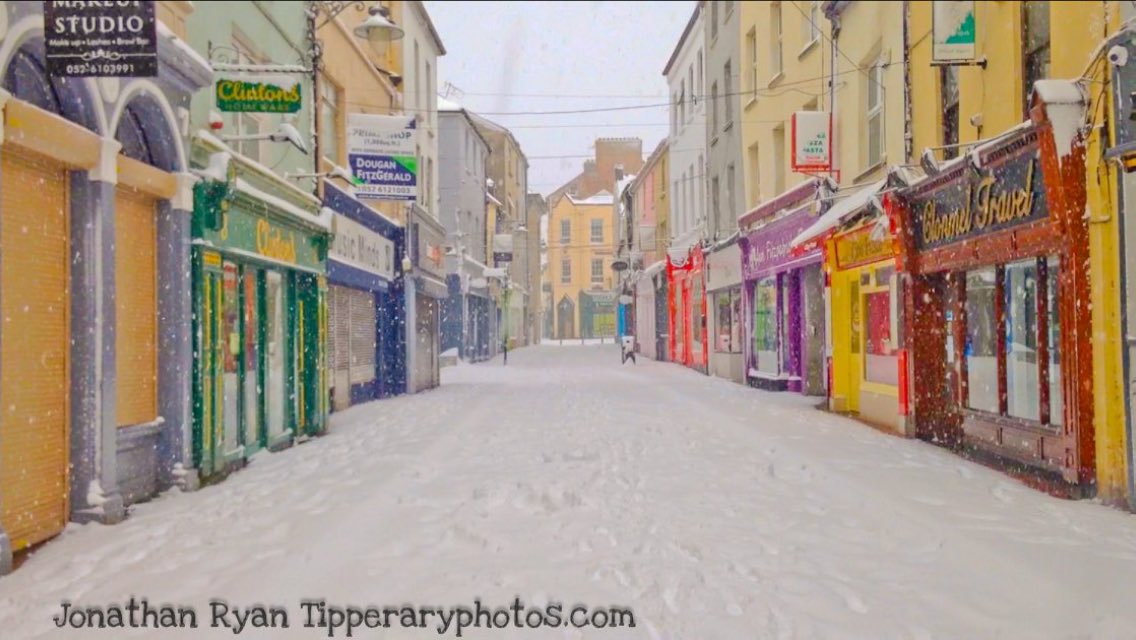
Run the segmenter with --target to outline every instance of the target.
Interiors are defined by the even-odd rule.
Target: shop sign
[[[297,77],[281,74],[222,76],[215,81],[215,98],[218,111],[226,112],[297,113],[302,107],[301,85]]]
[[[829,171],[832,166],[832,150],[831,146],[832,132],[831,114],[826,111],[802,111],[793,113],[791,123],[792,150],[791,167],[794,172],[806,172]]]
[[[437,223],[427,217],[425,213],[419,213],[416,205],[411,216],[410,233],[410,246],[413,247],[412,261],[415,266],[424,270],[439,278],[444,279],[446,275],[444,267],[444,248],[445,240],[444,229],[436,227]]]
[[[153,1],[95,2],[48,1],[44,1],[44,38],[47,75],[55,77],[153,77],[157,75],[158,67],[155,10]]]
[[[333,219],[334,240],[329,254],[335,260],[380,276],[388,280],[394,280],[394,262],[395,246],[392,241],[372,231],[363,225],[338,213]]]
[[[230,248],[257,255],[276,262],[320,271],[324,271],[324,264],[319,255],[313,237],[298,230],[288,228],[263,217],[255,215],[235,205],[224,215],[224,223],[219,230],[205,229],[203,237],[219,248]]]
[[[976,60],[976,39],[975,2],[971,0],[934,0],[932,4],[933,21],[932,34],[932,63],[968,62]]]
[[[787,217],[768,224],[741,238],[739,242],[741,249],[742,275],[745,280],[752,280],[788,263],[809,258],[791,255],[791,241],[817,219],[810,214],[812,207],[807,206]],[[814,250],[811,255],[818,255],[820,251]]]
[[[889,236],[877,240],[872,238],[872,225],[845,234],[834,238],[837,269],[847,269],[895,257]]]
[[[347,122],[347,148],[349,167],[355,179],[356,196],[361,199],[413,201],[417,198],[418,170],[416,121],[414,117],[400,116],[387,116],[350,113]]]
[[[1036,129],[1030,129],[1025,135],[1017,136],[998,148],[987,151],[983,163],[991,166],[978,174],[966,167],[932,180],[921,188],[917,187],[908,197],[917,249],[927,250],[970,238],[1047,218],[1048,211],[1039,159],[1038,134]]]

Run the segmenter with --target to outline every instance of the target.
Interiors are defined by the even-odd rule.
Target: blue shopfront
[[[396,274],[396,265],[402,254],[404,238],[403,228],[333,184],[325,181],[323,206],[331,210],[334,236],[328,259],[329,359],[329,381],[333,410],[340,410],[355,404],[404,392],[406,378],[404,325],[405,321],[404,294]]]

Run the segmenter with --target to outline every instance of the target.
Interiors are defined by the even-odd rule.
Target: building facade
[[[395,266],[404,249],[398,202],[356,198],[351,184],[331,174],[347,164],[347,117],[351,114],[389,115],[398,103],[399,94],[391,79],[388,51],[395,44],[378,50],[352,33],[352,28],[368,16],[363,7],[351,5],[335,16],[317,15],[317,34],[323,47],[322,66],[316,85],[316,142],[319,173],[294,180],[305,187],[315,181],[324,206],[333,212],[333,239],[328,262],[328,358],[331,406],[333,410],[402,392],[405,387],[405,342],[401,332],[393,330],[404,322],[401,282],[394,280]]]
[[[447,232],[448,249],[446,258],[450,296],[443,306],[441,346],[442,351],[457,349],[459,357],[475,361],[489,357],[492,340],[489,331],[489,319],[492,312],[488,286],[477,282],[484,279],[486,266],[491,258],[489,229],[487,213],[487,170],[490,148],[465,110],[449,101],[442,101],[439,117],[440,219]]]
[[[699,2],[695,7],[663,71],[670,95],[670,130],[668,134],[670,186],[670,244],[668,250],[668,313],[671,319],[668,349],[671,360],[704,371],[707,367],[705,280],[703,265],[702,243],[705,237],[707,192],[706,169],[706,120],[711,100],[702,88],[709,85],[705,46],[704,3]]]
[[[582,200],[566,194],[555,204],[549,218],[549,236],[548,257],[551,274],[551,292],[553,307],[553,339],[615,337],[616,323],[611,265],[615,246],[612,218],[613,199],[610,193],[602,191]]]
[[[182,122],[192,95],[211,82],[211,67],[185,47],[185,22],[194,9],[188,2],[156,2],[158,71],[156,78],[91,79],[48,77],[45,70],[42,3],[6,3],[0,7],[0,102],[4,125],[0,140],[0,302],[7,320],[0,332],[0,393],[5,409],[0,419],[0,574],[10,569],[12,554],[60,533],[68,521],[114,523],[125,517],[125,506],[171,486],[196,487],[190,456],[189,300],[188,217],[194,203]]]

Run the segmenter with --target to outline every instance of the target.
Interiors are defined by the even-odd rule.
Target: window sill
[[[767,84],[767,88],[772,88],[776,86],[784,78],[784,74],[783,70],[777,73],[772,77],[770,79]]]
[[[754,96],[750,97],[747,102],[743,108],[744,111],[748,111],[758,103],[758,99],[755,94]]]
[[[805,45],[803,49],[797,54],[798,60],[804,57],[819,45],[820,37],[818,36]]]
[[[711,138],[710,145],[711,147],[716,146],[716,145],[718,141],[718,135],[716,134]]]
[[[1044,424],[1037,420],[997,414],[981,410],[966,407],[962,409],[964,420],[985,423],[1001,427],[1008,427],[1028,431],[1042,435],[1060,435],[1063,426],[1052,424]]]

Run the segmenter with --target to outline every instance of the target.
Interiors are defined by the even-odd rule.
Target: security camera
[[[1119,45],[1117,45],[1110,48],[1107,55],[1108,61],[1114,66],[1121,67],[1125,66],[1128,60],[1128,52],[1127,48]]]

